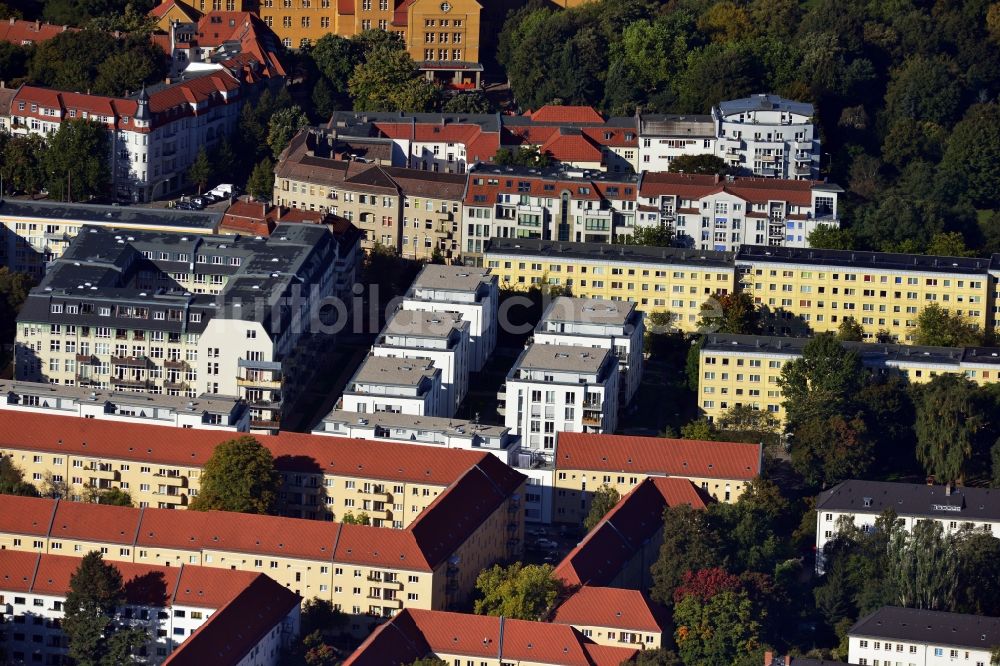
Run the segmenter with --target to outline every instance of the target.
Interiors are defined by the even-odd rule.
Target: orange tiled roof
[[[198,429],[179,429],[157,425],[138,424],[24,412],[2,411],[0,415],[0,448],[79,455],[97,458],[116,458],[166,465],[197,467],[204,465],[218,444],[243,435],[239,433]],[[372,443],[365,440],[287,432],[276,435],[253,435],[275,455],[275,465],[280,471],[324,472],[329,474],[398,480],[445,486],[452,483],[471,467],[491,457],[491,453],[383,442],[379,444],[381,455],[371,456]]]
[[[555,611],[551,622],[580,626],[606,627],[631,631],[662,632],[666,624],[662,609],[656,608],[651,600],[641,591],[617,588],[583,586],[567,598]]]
[[[7,42],[18,45],[35,44],[51,39],[61,33],[68,31],[76,32],[80,29],[59,25],[55,25],[38,21],[28,21],[11,18],[0,21],[0,41]]]
[[[690,481],[683,478],[648,478],[633,488],[565,558],[555,569],[554,575],[570,586],[608,586],[642,545],[662,528],[664,507],[688,504],[696,508],[704,508],[704,502]]]
[[[474,658],[565,666],[602,666],[621,663],[635,656],[635,649],[613,647],[595,650],[595,645],[578,631],[566,625],[439,611],[405,609],[388,623],[380,627],[344,662],[344,666],[395,666],[409,663],[430,653],[451,654]]]
[[[603,155],[600,149],[589,140],[586,136],[579,132],[567,131],[561,129],[549,138],[540,148],[540,153],[549,154],[559,162],[590,162],[601,163]]]
[[[533,112],[526,114],[535,122],[574,123],[605,123],[605,118],[591,106],[576,106],[546,105]]]
[[[727,192],[748,201],[760,203],[777,200],[790,202],[797,205],[811,205],[811,189],[822,181],[776,179],[745,177],[735,177],[730,180],[715,175],[701,174],[688,174],[664,172],[650,172],[644,176],[640,190],[640,195],[646,197],[665,195],[675,195],[684,199],[697,199],[721,192]]]
[[[558,434],[558,444],[555,464],[558,469],[575,469],[617,472],[631,472],[672,476],[750,480],[759,475],[761,467],[761,448],[759,444],[672,439],[652,437],[562,432]]]

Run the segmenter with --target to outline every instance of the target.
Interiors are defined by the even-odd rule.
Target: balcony
[[[89,476],[95,479],[102,480],[118,480],[119,476],[118,471],[112,469],[110,465],[93,465],[86,469]]]
[[[110,382],[116,386],[120,386],[137,389],[148,389],[153,387],[153,382],[147,379],[115,377]]]
[[[791,171],[796,175],[801,175],[806,176],[812,174],[812,169],[808,166],[804,166],[796,165]]]
[[[600,416],[596,416],[584,414],[582,417],[582,422],[584,425],[597,426],[601,426],[602,420]]]
[[[164,388],[171,389],[181,390],[185,390],[189,387],[188,383],[181,381],[176,381],[166,380],[164,383]]]
[[[371,509],[364,511],[373,519],[387,520],[391,520],[392,514],[389,509],[376,510],[378,509]]]
[[[187,478],[183,476],[177,475],[178,476],[169,475],[153,474],[154,477],[158,483],[168,487],[178,488],[187,486]]]
[[[156,501],[175,506],[183,505],[185,502],[185,495],[181,494],[175,494],[155,492],[152,494]]]
[[[391,503],[391,496],[389,492],[385,490],[381,490],[358,488],[357,493],[361,498],[380,502]]]
[[[164,367],[170,369],[188,370],[190,366],[186,361],[178,359],[168,359],[164,361]]]
[[[136,356],[124,357],[112,356],[111,362],[114,366],[138,368],[146,368],[150,366],[150,359],[145,356]]]
[[[583,409],[586,411],[595,411],[600,412],[603,408],[603,404],[601,400],[588,400],[583,403]]]
[[[252,419],[250,423],[251,428],[260,429],[266,429],[277,430],[281,424],[276,420],[256,419]]]
[[[382,599],[382,605],[387,608],[398,609],[403,609],[403,601],[400,599]]]
[[[282,384],[281,379],[269,379],[254,377],[246,377],[236,376],[236,382],[238,386],[247,387],[256,387],[274,389],[280,389]]]

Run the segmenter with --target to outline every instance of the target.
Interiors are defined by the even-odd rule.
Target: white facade
[[[372,347],[372,354],[377,357],[384,357],[431,360],[441,371],[441,404],[446,416],[454,415],[468,390],[469,376],[468,360],[469,346],[469,325],[458,314],[399,310],[389,320]]]
[[[885,606],[858,620],[848,632],[848,662],[861,666],[891,666],[898,664],[909,666],[990,666],[991,653],[1000,640],[1000,618],[908,608]]]
[[[406,359],[372,356],[367,357],[346,387],[336,408],[343,411],[364,413],[389,412],[417,416],[448,416],[452,411],[446,411],[441,384],[442,371],[431,361],[422,359]]]
[[[950,645],[946,636],[940,636],[937,642],[932,636],[925,641],[910,641],[886,640],[873,637],[861,637],[851,635],[849,639],[849,663],[864,666],[903,664],[907,666],[951,666],[958,664],[973,666],[989,666],[991,662],[991,649],[971,649],[967,647]]]
[[[638,132],[638,162],[636,171],[657,172],[667,172],[672,161],[678,157],[708,154],[712,155],[716,154],[718,141],[715,132],[715,126],[711,116],[705,115],[673,116],[642,116],[637,114],[636,121]]]
[[[495,349],[497,339],[499,294],[497,278],[487,269],[458,266],[446,266],[430,264],[423,268],[414,281],[403,300],[402,309],[408,310],[459,314],[469,325],[469,372],[480,372]]]
[[[506,426],[522,438],[522,450],[539,452],[550,455],[554,452],[557,432],[613,433],[617,425],[619,391],[618,386],[619,377],[617,357],[606,349],[585,349],[563,345],[533,344],[523,352],[508,375],[498,397]]]
[[[611,351],[618,360],[620,371],[619,386],[621,393],[620,407],[631,402],[641,382],[644,362],[643,346],[644,338],[644,314],[636,309],[634,302],[622,301],[609,301],[581,298],[559,297],[548,306],[533,334],[534,344],[550,344],[605,349]]]
[[[124,393],[100,389],[90,389],[45,383],[0,380],[0,410],[31,412],[53,415],[63,415],[131,423],[140,423],[178,427],[245,432],[249,430],[249,411],[245,403],[237,398],[218,395],[202,395],[193,399],[155,394]]]
[[[818,177],[820,164],[820,142],[812,122],[813,108],[811,104],[796,102],[773,95],[758,94],[747,98],[722,102],[712,110],[717,136],[716,153],[732,166],[750,171],[755,175],[767,177],[795,179],[814,179]]]

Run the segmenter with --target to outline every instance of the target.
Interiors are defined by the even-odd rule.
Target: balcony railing
[[[598,416],[592,416],[584,415],[582,418],[582,422],[584,425],[601,426],[601,418]]]
[[[126,357],[112,356],[112,365],[125,367],[144,368],[149,367],[150,363],[150,359],[145,356],[132,356]]]

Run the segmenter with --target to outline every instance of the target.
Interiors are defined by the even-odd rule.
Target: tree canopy
[[[108,192],[111,184],[111,176],[108,157],[110,153],[109,136],[105,127],[98,122],[81,119],[69,119],[60,123],[57,131],[50,135],[47,148],[43,154],[43,164],[46,175],[46,183],[51,196],[57,200],[78,201],[85,200]]]
[[[953,347],[982,345],[983,337],[978,326],[968,321],[961,316],[947,310],[936,303],[932,303],[921,310],[917,316],[916,327],[914,334],[914,343],[920,345]]]
[[[525,565],[517,562],[505,568],[497,565],[482,571],[476,579],[476,588],[479,595],[474,604],[475,614],[488,615],[527,620],[540,620],[552,606],[562,590],[562,582],[552,576],[553,570],[552,565]]]
[[[383,46],[377,46],[367,53],[364,62],[357,65],[348,82],[348,88],[356,110],[367,111],[407,111],[416,112],[432,110],[437,103],[438,92],[434,85],[421,76],[413,59],[405,49]]]
[[[216,510],[264,514],[273,512],[277,500],[280,477],[274,468],[272,453],[252,436],[242,436],[236,439],[225,441],[217,446],[203,468],[198,495],[188,508],[201,511]]]
[[[584,528],[587,532],[591,531],[612,508],[617,504],[621,497],[619,492],[605,483],[593,493],[588,514],[585,518],[583,524]]]

